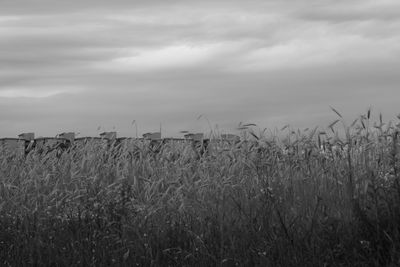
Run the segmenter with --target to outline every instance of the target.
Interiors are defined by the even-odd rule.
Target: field
[[[243,128],[249,140],[237,143],[211,142],[205,155],[200,155],[188,143],[165,144],[159,153],[151,153],[146,143],[133,141],[122,146],[107,148],[99,147],[89,142],[57,157],[52,153],[43,155],[32,151],[26,158],[0,154],[0,266],[264,266],[398,266],[400,262],[400,201],[399,124],[383,122],[381,117],[373,123],[369,111],[350,125],[345,125],[339,113],[338,120],[325,129],[291,130],[289,126],[276,134],[254,132],[251,125]]]

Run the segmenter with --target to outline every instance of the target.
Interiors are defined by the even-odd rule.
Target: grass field
[[[254,141],[235,143],[211,142],[207,153],[199,157],[189,144],[166,144],[158,154],[151,153],[143,142],[134,141],[117,148],[105,149],[89,143],[64,154],[58,159],[51,153],[45,156],[30,152],[26,159],[4,154],[0,154],[0,266],[277,266],[400,266],[400,198],[399,127],[396,123],[372,122],[369,111],[349,126],[343,125],[341,116],[325,130],[313,129],[293,131],[288,127],[278,135],[260,134],[244,129]],[[129,153],[135,147],[136,154]]]

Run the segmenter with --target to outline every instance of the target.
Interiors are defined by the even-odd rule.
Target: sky
[[[37,136],[53,136],[64,131],[73,131],[82,136],[94,136],[103,131],[118,131],[118,136],[133,136],[162,129],[163,136],[182,136],[179,131],[206,132],[212,129],[222,132],[234,132],[239,123],[255,123],[261,128],[279,128],[287,124],[295,128],[319,126],[324,129],[337,117],[330,107],[334,108],[351,121],[371,107],[375,117],[382,113],[385,120],[394,120],[400,109],[400,1],[396,0],[247,0],[204,0],[200,1],[158,0],[139,1],[117,0],[0,0],[0,137],[14,137],[23,132],[35,132]]]

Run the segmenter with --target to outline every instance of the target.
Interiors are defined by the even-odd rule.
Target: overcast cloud
[[[179,136],[180,130],[207,131],[210,123],[230,133],[239,122],[257,123],[260,127],[275,128],[289,123],[296,127],[326,126],[336,118],[328,106],[333,106],[351,120],[371,106],[377,115],[380,111],[389,120],[400,112],[400,2],[395,0],[367,1],[302,0],[298,1],[278,0],[231,1],[225,0],[180,1],[176,0],[138,1],[81,0],[77,1],[45,0],[1,0],[0,5],[0,135],[13,137],[23,131],[35,131],[36,135],[51,136],[63,131],[78,131],[82,136],[98,134],[98,125],[103,130],[117,130],[120,136],[132,136],[136,134],[132,121],[136,121],[140,133],[158,130],[161,122],[164,136]]]

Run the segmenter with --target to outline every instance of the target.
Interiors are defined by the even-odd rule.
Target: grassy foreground
[[[325,132],[315,129],[294,132],[286,128],[284,137],[261,135],[246,129],[255,141],[234,144],[222,143],[211,143],[209,152],[199,159],[189,144],[166,144],[159,154],[154,155],[142,143],[133,141],[118,148],[104,149],[89,143],[57,158],[50,153],[44,157],[32,152],[26,159],[0,154],[0,266],[257,266],[396,266],[400,264],[400,200],[399,125],[385,124],[381,120],[372,125],[369,112],[349,126],[341,126],[339,121],[331,124]],[[342,138],[337,129],[345,129]],[[136,146],[137,154],[128,153]]]

